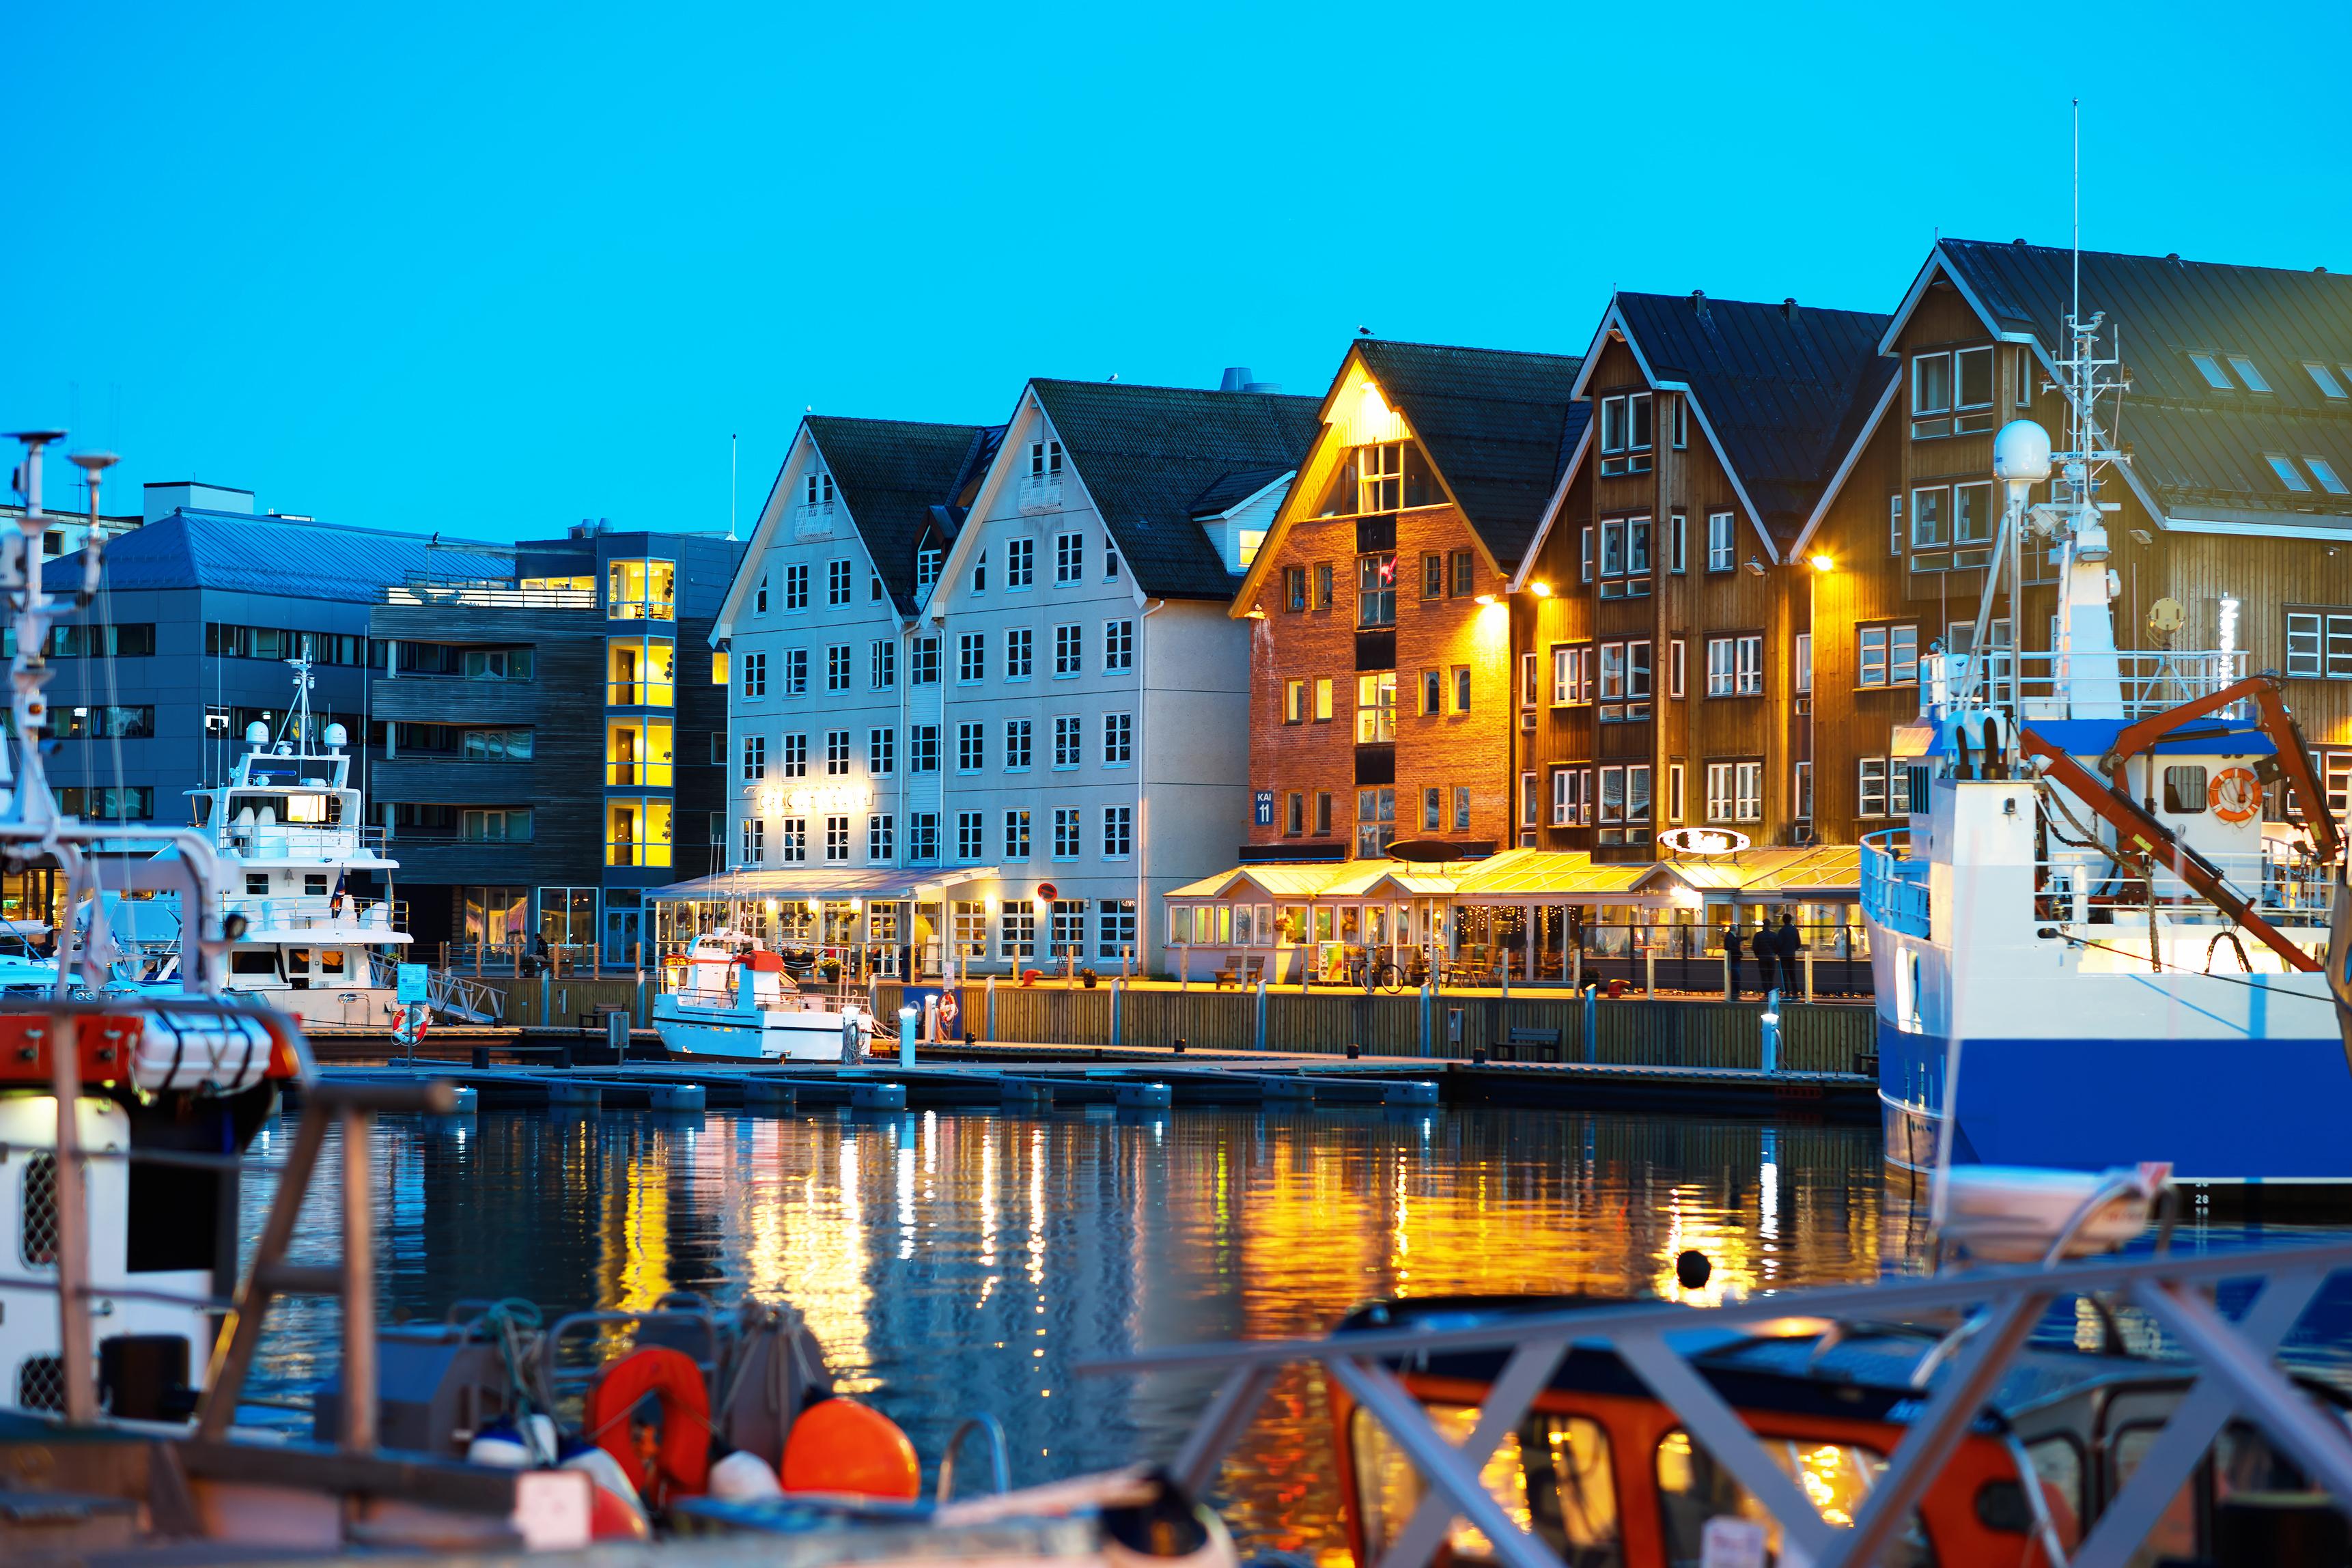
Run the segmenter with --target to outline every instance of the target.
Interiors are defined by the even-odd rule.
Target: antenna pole
[[[738,498],[738,435],[730,433],[730,490],[729,521],[727,539],[732,542],[736,537]]]

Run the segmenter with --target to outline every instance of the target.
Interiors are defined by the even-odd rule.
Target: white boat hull
[[[838,1063],[842,1058],[843,1015],[832,1012],[680,1007],[667,995],[656,998],[654,1024],[666,1049],[673,1056],[751,1061],[787,1060]]]

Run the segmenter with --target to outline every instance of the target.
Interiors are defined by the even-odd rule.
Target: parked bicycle
[[[1368,994],[1381,992],[1393,994],[1404,990],[1408,982],[1405,973],[1396,963],[1370,955],[1351,959],[1349,965],[1350,979],[1360,985]]]

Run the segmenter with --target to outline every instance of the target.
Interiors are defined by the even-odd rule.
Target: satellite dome
[[[245,739],[247,745],[261,746],[268,744],[269,738],[269,729],[266,722],[257,720],[248,724],[245,732]]]
[[[326,727],[323,737],[324,742],[331,749],[341,750],[348,742],[348,731],[341,723],[331,723]]]
[[[2005,424],[1995,436],[1993,467],[1995,478],[2011,482],[2036,483],[2047,481],[2051,473],[2051,439],[2047,432],[2033,420],[2021,419]]]

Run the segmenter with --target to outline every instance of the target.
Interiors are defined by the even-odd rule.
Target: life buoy
[[[700,1494],[709,1483],[710,1433],[709,1394],[701,1372],[692,1359],[677,1350],[656,1346],[639,1349],[607,1369],[592,1386],[584,1401],[583,1418],[587,1437],[614,1458],[641,1496],[661,1506],[671,1493]],[[632,1431],[631,1414],[648,1394],[659,1400],[663,1424],[659,1449],[649,1465],[638,1452]]]
[[[2262,808],[2262,791],[2259,779],[2252,770],[2244,767],[2230,767],[2216,773],[2209,786],[2209,803],[2214,814],[2225,822],[2238,824],[2252,820]]]

